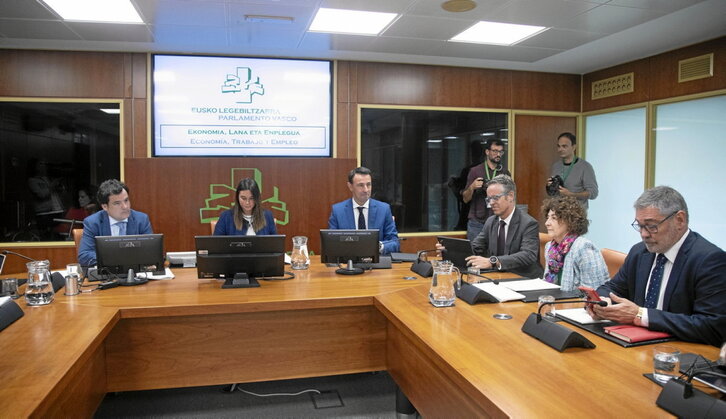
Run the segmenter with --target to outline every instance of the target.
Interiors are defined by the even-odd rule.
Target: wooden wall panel
[[[49,51],[12,50],[0,50],[0,96],[59,97],[82,98],[120,98],[125,96],[124,88],[125,54],[119,53]]]
[[[132,97],[141,99],[142,98],[147,98],[147,85],[149,81],[147,79],[147,54],[130,54],[132,58]]]
[[[445,67],[434,67],[434,78],[431,87],[434,93],[432,104],[437,106],[492,108],[511,108],[511,71],[503,70]]]
[[[511,71],[511,109],[530,109],[575,112],[580,112],[580,85],[581,79],[580,75],[547,73]]]
[[[650,58],[650,100],[664,99],[669,97],[680,96],[726,88],[726,36],[712,41],[658,55]],[[678,61],[703,55],[714,52],[714,76],[682,83],[678,83]]]
[[[644,102],[649,100],[650,68],[648,58],[594,72],[583,76],[582,100],[583,111],[589,111],[609,108]],[[633,72],[634,74],[634,92],[593,100],[592,97],[592,83],[601,80]]]
[[[586,112],[662,99],[718,90],[726,88],[726,36],[717,39],[616,66],[596,71],[583,76],[583,102],[582,111]],[[631,72],[635,73],[634,92],[617,96],[595,100],[591,100],[591,82]],[[682,83],[678,83],[678,61],[702,55],[714,52],[714,76],[706,78]]]
[[[148,144],[150,140],[147,140],[147,132],[148,128],[147,123],[147,101],[144,99],[132,99],[132,119],[133,134],[132,132],[133,145],[130,157],[137,158],[150,157],[148,150]]]
[[[288,235],[286,246],[290,251],[292,235],[304,235],[310,238],[309,249],[319,254],[319,230],[326,227],[332,204],[350,198],[351,194],[346,185],[348,172],[355,167],[355,161],[347,159],[220,158],[145,158],[139,159],[127,159],[125,163],[125,180],[129,185],[132,207],[149,215],[155,232],[165,234],[165,251],[186,251],[194,249],[194,235],[209,235],[209,225],[200,222],[200,209],[206,207],[205,200],[209,198],[211,184],[230,184],[234,189],[241,178],[254,175],[252,169],[260,169],[262,176],[262,200],[272,197],[274,187],[278,187],[278,199],[286,204],[289,220],[288,225],[278,225],[278,233]],[[282,222],[285,213],[273,210],[270,203],[263,203],[264,208],[272,210],[275,217]],[[230,191],[229,202],[224,199],[214,202],[225,203],[234,201],[234,191]],[[232,169],[251,169],[238,171],[232,181]],[[217,190],[228,191],[219,186]]]
[[[51,264],[51,269],[65,269],[66,265],[70,263],[77,263],[77,252],[74,246],[52,246],[48,247],[12,247],[14,248],[3,247],[3,250],[7,249],[37,260],[49,260]],[[26,264],[28,260],[22,258],[14,255],[7,255],[2,274],[6,274],[21,278],[27,276],[27,271]]]
[[[356,63],[357,71],[357,83],[351,88],[357,93],[357,103],[376,104],[390,104],[427,106],[436,105],[433,94],[436,83],[436,67],[430,66],[380,63]]]
[[[517,157],[514,175],[517,186],[517,203],[529,205],[529,214],[540,221],[540,230],[545,232],[543,220],[539,213],[543,201],[547,196],[545,189],[546,181],[550,173],[551,165],[559,158],[556,152],[556,141],[559,134],[566,131],[576,133],[576,117],[535,116],[529,115],[517,115],[515,120],[516,126],[516,135],[515,152]]]

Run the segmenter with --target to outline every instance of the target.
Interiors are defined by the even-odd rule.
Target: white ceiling
[[[133,0],[147,25],[121,25],[80,22],[64,22],[37,0],[0,0],[0,48],[148,52],[315,58],[429,64],[584,74],[588,72],[726,35],[726,0],[475,0],[478,6],[469,12],[453,13],[441,9],[442,0]],[[306,30],[319,7],[365,10],[397,13],[401,16],[379,37],[310,33]],[[447,40],[480,20],[545,26],[551,29],[511,47],[447,42]],[[292,23],[247,22],[244,15],[267,15],[292,17]]]

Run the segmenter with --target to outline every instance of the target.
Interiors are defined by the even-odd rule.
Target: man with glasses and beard
[[[480,269],[492,269],[511,272],[527,278],[541,278],[543,274],[543,269],[539,262],[539,244],[538,223],[534,218],[516,208],[516,186],[511,177],[504,175],[498,175],[486,183],[487,202],[490,206],[494,215],[487,220],[480,234],[471,242],[475,255],[470,256],[466,259],[469,266]],[[436,244],[438,250],[444,250],[443,246]]]
[[[719,346],[726,341],[726,252],[711,243],[688,227],[689,217],[687,205],[680,193],[668,186],[659,186],[645,191],[635,202],[635,220],[631,226],[640,233],[642,242],[632,247],[620,270],[611,280],[596,289],[610,304],[605,307],[587,305],[592,317],[611,320],[624,324],[631,324],[673,334],[680,340],[703,343]]]
[[[472,240],[480,233],[486,221],[493,213],[490,206],[486,201],[486,191],[483,186],[497,175],[504,175],[511,176],[510,172],[502,167],[501,161],[504,154],[504,143],[498,139],[491,139],[487,141],[485,149],[485,159],[482,163],[471,168],[467,177],[467,187],[461,192],[464,203],[470,203],[467,227],[467,239]]]

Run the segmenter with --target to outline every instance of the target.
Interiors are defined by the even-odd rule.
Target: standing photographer
[[[483,162],[470,170],[467,179],[467,186],[462,192],[462,197],[465,204],[470,202],[467,227],[467,239],[472,240],[478,236],[482,229],[487,218],[493,214],[491,207],[486,201],[486,192],[484,185],[496,176],[503,174],[511,177],[510,172],[502,167],[502,160],[504,153],[504,144],[501,140],[493,138],[487,141],[485,149],[485,158]]]
[[[566,196],[572,196],[578,199],[584,208],[588,208],[588,199],[595,199],[598,195],[598,186],[594,171],[591,165],[583,159],[575,156],[576,146],[576,137],[572,133],[566,132],[559,135],[557,141],[557,151],[561,159],[553,164],[551,170],[551,176],[547,182],[547,191],[549,195],[555,195],[560,194]]]

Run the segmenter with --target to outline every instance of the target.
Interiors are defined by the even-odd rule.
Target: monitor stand
[[[352,260],[348,260],[347,265],[346,267],[337,269],[335,272],[338,274],[347,275],[354,275],[363,274],[365,270],[361,268],[357,268],[353,266],[353,262]]]
[[[233,278],[227,278],[222,286],[223,289],[228,288],[242,288],[261,287],[257,280],[253,277],[249,277],[247,273],[236,273]]]

